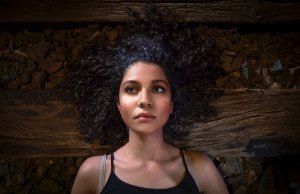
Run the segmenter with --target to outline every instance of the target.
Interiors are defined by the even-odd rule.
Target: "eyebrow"
[[[167,81],[163,80],[152,80],[151,83],[153,84],[162,82],[160,83],[162,83],[168,86],[169,88],[170,86],[170,85]],[[124,82],[121,86],[123,87],[125,84],[130,83],[134,84],[138,84],[139,82],[135,80],[128,80]]]

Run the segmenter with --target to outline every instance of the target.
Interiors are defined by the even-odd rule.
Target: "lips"
[[[135,119],[143,121],[150,121],[156,118],[155,116],[149,113],[141,113],[134,117],[134,119]]]

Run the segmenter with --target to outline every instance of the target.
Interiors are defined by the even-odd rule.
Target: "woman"
[[[170,143],[172,139],[184,136],[193,122],[203,119],[209,108],[203,97],[203,90],[208,84],[206,78],[208,73],[213,70],[216,64],[212,43],[196,39],[188,33],[180,34],[175,30],[156,21],[151,20],[151,24],[146,21],[130,28],[124,39],[118,46],[110,48],[101,48],[93,49],[80,61],[78,70],[75,74],[80,81],[76,87],[77,95],[77,101],[81,115],[81,127],[87,129],[88,139],[98,138],[102,143],[114,142],[118,139],[124,139],[123,136],[118,137],[109,134],[113,129],[126,131],[116,116],[117,111],[127,128],[128,137],[124,145],[108,156],[95,156],[87,159],[80,168],[72,189],[72,194],[97,193],[105,194],[114,193],[126,194],[133,193],[191,194],[208,193],[218,194],[228,193],[224,183],[213,163],[204,153],[192,151],[183,151]],[[199,75],[202,79],[199,85]]]

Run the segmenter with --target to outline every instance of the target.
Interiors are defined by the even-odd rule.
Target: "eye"
[[[131,86],[127,86],[125,89],[126,92],[130,94],[134,94],[137,93],[137,89],[135,87]]]
[[[152,92],[157,93],[164,93],[165,91],[165,89],[163,87],[159,86],[155,86],[152,88]]]

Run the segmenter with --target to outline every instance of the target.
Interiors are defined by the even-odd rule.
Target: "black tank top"
[[[182,150],[180,150],[184,165],[185,169],[185,174],[183,180],[177,185],[176,186],[164,189],[157,189],[145,188],[129,184],[123,181],[117,177],[114,171],[114,156],[115,155],[111,154],[111,172],[107,182],[104,187],[100,194],[200,194],[203,192],[200,192],[195,181],[194,180],[188,169]]]

